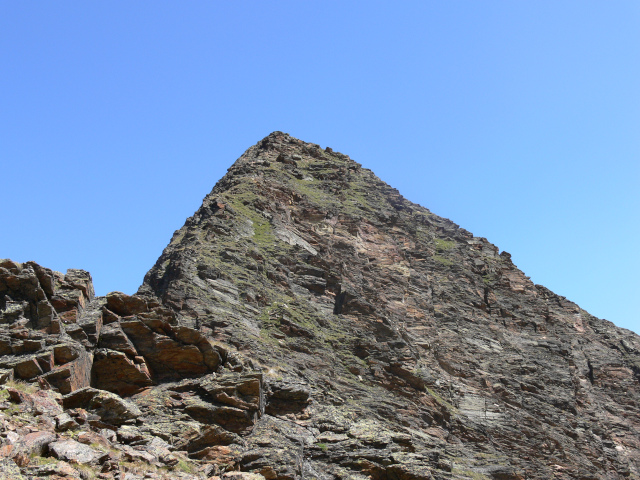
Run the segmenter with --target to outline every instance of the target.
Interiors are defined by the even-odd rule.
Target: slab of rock
[[[298,412],[306,408],[311,401],[311,392],[309,386],[299,382],[274,381],[269,383],[266,412],[273,415],[290,413],[294,412]]]
[[[31,379],[43,374],[43,371],[40,364],[37,360],[36,356],[26,359],[20,359],[16,361],[13,367],[16,377],[22,379],[26,380]]]
[[[93,355],[85,350],[82,345],[76,344],[72,348],[67,349],[68,345],[64,347],[65,354],[60,354],[64,359],[64,363],[59,366],[54,366],[53,369],[42,376],[50,385],[57,389],[61,394],[67,394],[79,389],[89,386],[91,381],[91,374],[93,359]],[[69,358],[76,354],[75,358],[71,359]]]
[[[122,425],[117,431],[117,440],[123,443],[130,444],[136,442],[140,442],[144,440],[149,440],[151,436],[143,434],[138,427],[127,425]]]
[[[141,297],[127,295],[121,292],[112,292],[106,295],[107,304],[107,308],[112,312],[123,317],[125,317],[148,311],[147,302]]]
[[[36,415],[45,415],[52,417],[60,414],[63,412],[61,402],[62,404],[61,396],[60,394],[50,390],[39,390],[29,396],[29,400]]]
[[[53,442],[49,444],[49,451],[51,455],[58,459],[78,464],[94,464],[99,463],[108,457],[107,453],[96,450],[88,446],[73,440],[69,439]]]
[[[35,455],[42,455],[46,452],[49,445],[53,442],[57,440],[57,436],[55,433],[48,431],[35,431],[25,435],[15,444],[12,456],[19,454],[24,454],[28,456]]]
[[[142,414],[138,407],[133,403],[122,398],[116,394],[102,390],[87,387],[76,391],[63,397],[63,404],[65,409],[74,408],[82,408],[90,411],[98,415],[103,422],[114,425],[120,425],[136,419]]]
[[[92,368],[93,376],[93,385],[97,388],[117,393],[123,396],[130,396],[151,385],[154,383],[150,377],[150,373],[145,361],[137,363],[126,354],[119,351],[104,349],[100,349],[96,351]]]
[[[82,477],[79,471],[75,469],[68,463],[64,461],[58,461],[58,462],[35,466],[30,466],[28,470],[28,474],[36,478],[47,477],[53,479],[78,479]]]
[[[227,445],[234,443],[241,444],[243,440],[239,436],[217,425],[205,425],[199,434],[189,439],[188,443],[186,445],[187,451],[190,453],[195,453],[212,446]]]
[[[121,321],[120,326],[132,343],[139,354],[143,356],[148,365],[153,377],[162,380],[177,379],[187,377],[201,376],[211,371],[218,364],[209,357],[213,352],[212,347],[207,343],[208,348],[203,351],[198,347],[203,337],[199,334],[189,337],[184,334],[184,329],[178,329],[179,336],[163,318],[151,316],[144,319],[130,317]],[[191,340],[196,344],[189,344]]]
[[[104,326],[101,332],[100,340],[98,346],[100,348],[118,351],[126,354],[131,357],[135,357],[139,354],[131,341],[123,331],[119,323],[120,322],[113,322]]]

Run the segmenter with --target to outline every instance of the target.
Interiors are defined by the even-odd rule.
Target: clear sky
[[[99,295],[115,289],[133,294],[171,237],[240,154],[275,129],[350,155],[408,197],[511,253],[514,263],[536,282],[572,300],[595,315],[639,332],[640,324],[640,1],[625,1],[382,1],[231,1],[147,2],[115,1],[13,2],[0,0],[0,154],[1,162],[0,257],[35,261],[54,269],[81,268],[91,271]]]

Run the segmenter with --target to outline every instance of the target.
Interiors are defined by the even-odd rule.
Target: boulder
[[[131,341],[124,332],[118,322],[113,322],[104,326],[102,330],[98,347],[101,348],[109,349],[125,353],[131,357],[137,356],[138,353]]]
[[[67,413],[61,413],[55,417],[56,427],[57,431],[65,431],[78,426],[77,422]]]
[[[273,415],[303,411],[311,401],[311,393],[309,386],[295,381],[273,381],[269,383],[266,401],[266,412]]]
[[[114,392],[122,396],[129,396],[138,392],[142,389],[153,384],[149,371],[144,360],[138,363],[128,357],[125,353],[117,351],[105,349],[100,349],[95,353],[92,369],[94,379],[93,384],[96,388]]]
[[[57,366],[42,376],[50,385],[56,388],[63,394],[67,394],[79,389],[89,386],[91,381],[91,371],[93,358],[92,354],[86,351],[81,345],[77,344],[70,345],[68,344],[62,347],[59,356],[60,360],[67,361],[63,365]],[[54,347],[54,359],[56,351]]]
[[[49,444],[49,451],[51,455],[58,459],[78,464],[94,464],[99,463],[108,457],[108,453],[97,450],[74,440],[69,439],[53,442]]]
[[[65,409],[72,408],[82,408],[90,411],[99,416],[102,421],[108,424],[117,425],[121,425],[134,420],[141,416],[141,410],[133,403],[123,399],[116,394],[102,390],[89,387],[85,387],[63,397],[63,404]]]
[[[112,312],[123,317],[129,316],[148,311],[147,303],[143,298],[136,295],[130,296],[120,292],[112,292],[107,295],[107,308]]]
[[[152,377],[161,380],[167,380],[200,376],[212,371],[220,362],[219,356],[206,339],[201,334],[186,327],[177,329],[177,333],[173,331],[172,327],[161,318],[147,318],[143,320],[133,317],[121,320],[120,325],[123,331],[133,344],[137,352],[145,358],[151,372]]]
[[[14,446],[12,457],[13,457],[19,454],[24,454],[28,456],[34,455],[38,455],[42,456],[47,450],[49,444],[57,440],[57,436],[55,433],[47,431],[36,431],[24,435]]]

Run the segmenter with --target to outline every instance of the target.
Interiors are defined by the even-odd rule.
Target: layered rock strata
[[[60,275],[33,263],[0,262],[0,367],[10,386],[20,379],[41,389],[22,394],[15,385],[6,389],[2,456],[20,465],[27,479],[44,469],[24,462],[24,454],[55,459],[60,471],[86,461],[104,478],[122,478],[145,464],[147,478],[204,478],[214,475],[249,475],[269,479],[585,479],[640,478],[640,337],[589,314],[568,300],[529,280],[512,262],[508,253],[408,200],[348,156],[275,132],[245,152],[173,238],[134,296],[115,293],[95,299],[88,273],[76,269]],[[70,442],[93,445],[98,437],[104,448],[94,454]],[[38,395],[50,400],[52,412],[37,409]],[[17,408],[24,416],[8,414]]]

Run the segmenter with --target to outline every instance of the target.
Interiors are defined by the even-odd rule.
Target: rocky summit
[[[407,199],[348,156],[275,132],[245,151],[172,239],[133,297],[117,292],[95,298],[90,275],[81,269],[58,273],[32,262],[0,261],[0,477],[10,479],[226,479],[249,480],[640,479],[640,336],[591,315],[572,302],[529,280],[499,248]]]

